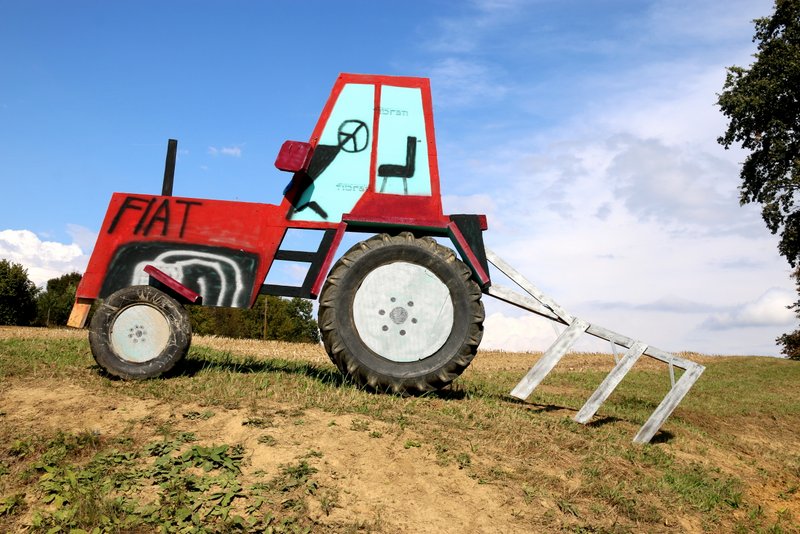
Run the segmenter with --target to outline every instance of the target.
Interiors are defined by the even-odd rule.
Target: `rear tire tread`
[[[418,394],[440,389],[448,385],[464,371],[476,354],[483,332],[484,309],[481,299],[482,293],[478,285],[472,278],[470,269],[460,261],[452,250],[441,245],[429,237],[417,238],[408,231],[395,236],[381,234],[354,245],[333,267],[320,294],[318,315],[323,343],[331,360],[341,372],[351,377],[356,383],[377,390],[405,394]],[[465,290],[468,309],[466,313],[468,322],[466,334],[454,354],[442,366],[419,375],[402,376],[405,372],[387,373],[377,371],[362,361],[351,351],[338,326],[336,306],[349,290],[355,293],[356,288],[342,287],[347,284],[346,275],[361,261],[369,261],[365,256],[385,247],[393,247],[398,245],[416,247],[428,252],[446,263],[452,275],[458,279],[457,283]],[[413,363],[395,364],[395,368],[413,368]]]

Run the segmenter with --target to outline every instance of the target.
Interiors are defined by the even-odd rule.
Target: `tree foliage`
[[[82,277],[81,273],[73,272],[48,280],[45,289],[37,296],[37,313],[36,324],[44,326],[66,325],[70,313],[75,300],[77,287]]]
[[[773,15],[756,19],[754,41],[757,45],[755,60],[748,68],[733,65],[729,68],[718,104],[729,121],[726,133],[717,140],[726,148],[738,143],[749,152],[741,168],[740,204],[756,202],[762,206],[762,215],[767,227],[773,234],[780,233],[779,251],[795,269],[794,276],[800,294],[800,208],[796,197],[800,188],[800,0],[776,0]],[[786,355],[794,359],[800,359],[800,329],[776,339]],[[800,319],[800,299],[792,307]]]
[[[796,194],[800,186],[800,0],[776,0],[773,16],[756,19],[754,42],[758,43],[755,60],[749,68],[735,66],[729,67],[723,91],[719,96],[718,104],[729,121],[727,132],[717,140],[727,148],[738,143],[749,153],[741,169],[740,203],[744,204],[754,202],[761,204],[763,218],[771,233],[780,233],[779,251],[793,266],[797,266],[800,255],[800,211],[797,206]]]
[[[278,297],[261,295],[252,309],[206,307],[207,306],[188,306],[193,332],[198,334],[215,335],[238,338],[268,339],[295,342],[319,342],[319,333],[316,321],[312,318],[312,302],[301,298],[285,299]]]
[[[22,265],[2,259],[0,263],[0,325],[28,326],[36,316],[36,299],[37,289],[35,285],[28,277],[27,271]]]
[[[800,360],[800,328],[793,332],[781,335],[776,340],[778,344],[782,347],[782,352],[790,359]],[[800,267],[797,267],[792,275],[795,280],[797,293],[800,294]],[[800,299],[789,308],[794,310],[796,315],[800,320]]]

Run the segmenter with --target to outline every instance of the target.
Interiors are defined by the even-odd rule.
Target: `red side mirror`
[[[310,143],[294,141],[285,141],[282,146],[275,162],[275,166],[280,170],[290,172],[297,172],[306,170],[310,162],[313,152],[313,148]]]

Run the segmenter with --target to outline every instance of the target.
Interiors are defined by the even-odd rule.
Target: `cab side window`
[[[381,92],[379,115],[377,158],[378,163],[375,184],[375,192],[387,194],[431,196],[431,188],[426,133],[421,90],[417,88],[383,86]]]
[[[369,185],[370,159],[372,144],[372,128],[374,116],[374,86],[370,84],[348,84],[342,89],[324,128],[306,172],[310,181],[295,203],[289,216],[293,220],[325,222],[339,222],[344,214],[350,212]]]

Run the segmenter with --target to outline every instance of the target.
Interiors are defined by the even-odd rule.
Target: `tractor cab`
[[[325,223],[339,223],[343,221],[397,219],[441,223],[443,219],[440,197],[429,79],[342,74],[337,81],[308,143],[286,141],[275,164],[280,169],[295,173],[286,193],[287,219],[294,222]]]

